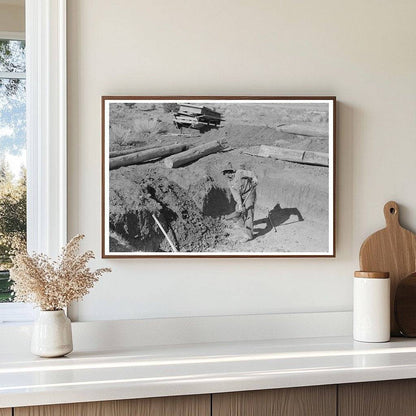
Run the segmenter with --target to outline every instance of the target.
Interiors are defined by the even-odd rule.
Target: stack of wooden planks
[[[179,109],[174,115],[174,123],[176,127],[181,129],[184,127],[196,129],[201,131],[208,130],[211,128],[217,128],[220,124],[222,120],[221,114],[218,112],[205,106],[198,105],[192,104],[180,104]]]

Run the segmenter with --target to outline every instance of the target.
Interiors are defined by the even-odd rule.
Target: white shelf
[[[416,340],[398,338],[389,343],[377,344],[366,344],[354,342],[348,337],[333,337],[284,340],[266,340],[159,346],[143,346],[135,348],[106,350],[102,349],[77,351],[62,359],[42,359],[31,356],[29,352],[7,352],[0,355],[0,407],[5,407],[150,397],[196,394],[290,387],[410,378],[416,377]]]

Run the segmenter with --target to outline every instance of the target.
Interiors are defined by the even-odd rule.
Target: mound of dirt
[[[153,215],[157,218],[178,250],[182,252],[202,252],[214,246],[224,238],[223,225],[220,220],[204,214],[192,198],[191,194],[166,177],[155,173],[151,168],[144,174],[139,174],[133,166],[112,171],[110,177],[110,209],[109,216],[111,233],[116,234],[110,241],[111,250],[124,251],[131,251],[132,246],[136,251],[154,252],[172,251],[163,233],[154,220]],[[199,199],[204,201],[204,194]],[[199,189],[203,194],[205,193],[204,189]],[[199,195],[197,191],[193,195]]]

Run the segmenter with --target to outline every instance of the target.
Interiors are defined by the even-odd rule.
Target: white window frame
[[[29,252],[35,251],[44,253],[55,258],[67,240],[67,116],[66,33],[66,0],[26,0],[25,6],[27,109],[27,242]],[[32,321],[34,314],[33,309],[29,304],[0,304],[0,321]]]

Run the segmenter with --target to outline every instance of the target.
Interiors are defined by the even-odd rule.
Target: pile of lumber
[[[190,104],[180,104],[179,109],[174,115],[174,123],[177,128],[181,129],[184,127],[196,129],[201,131],[208,130],[213,127],[215,128],[219,126],[222,120],[220,113],[216,111],[205,106]]]

